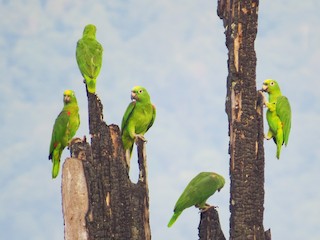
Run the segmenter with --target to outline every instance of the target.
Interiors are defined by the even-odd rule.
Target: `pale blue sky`
[[[150,196],[150,219],[153,239],[197,240],[199,217],[198,210],[194,208],[186,209],[170,230],[166,227],[177,199],[189,181],[200,171],[216,171],[227,178],[226,188],[209,199],[209,203],[219,206],[220,219],[225,235],[229,235],[229,167],[227,116],[224,109],[226,90],[227,64],[227,53],[222,22],[216,15],[217,1],[202,0],[198,1],[146,1],[82,1],[70,0],[44,1],[36,0],[28,1],[16,0],[12,1],[0,1],[0,64],[2,93],[0,97],[0,131],[2,135],[0,149],[1,158],[0,163],[0,239],[53,240],[63,239],[63,224],[60,189],[61,174],[56,181],[51,179],[51,163],[47,159],[52,127],[55,119],[62,107],[62,92],[69,88],[75,90],[81,110],[81,125],[76,136],[88,135],[87,102],[84,85],[75,60],[75,46],[86,24],[91,23],[97,25],[97,37],[104,48],[103,64],[97,85],[97,92],[104,106],[104,116],[108,124],[115,123],[119,125],[123,114],[130,100],[130,89],[136,85],[142,85],[147,88],[157,109],[157,118],[154,125],[146,135],[148,142],[147,146]],[[320,165],[319,135],[320,109],[319,83],[320,31],[318,25],[320,21],[318,0],[302,1],[260,1],[258,35],[255,43],[257,55],[257,89],[265,78],[277,79],[284,93],[290,100],[293,114],[292,129],[288,147],[283,149],[280,162],[275,157],[275,144],[265,141],[266,170],[265,177],[265,229],[271,228],[273,239],[302,239],[315,240],[320,238],[320,190],[318,186]],[[63,154],[63,159],[70,155],[66,149]],[[132,179],[136,179],[137,173],[132,171]],[[132,167],[136,158],[134,154]]]

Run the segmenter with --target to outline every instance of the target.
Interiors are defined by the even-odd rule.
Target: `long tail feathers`
[[[86,82],[87,88],[89,92],[94,94],[96,90],[96,79],[92,79],[86,78]]]
[[[59,172],[60,164],[60,159],[53,159],[53,164],[52,173],[52,177],[53,179],[56,178]]]
[[[280,154],[282,145],[281,144],[277,144],[277,149],[276,156],[279,161],[280,158]]]
[[[170,227],[173,225],[182,212],[175,212],[169,222],[167,226]]]

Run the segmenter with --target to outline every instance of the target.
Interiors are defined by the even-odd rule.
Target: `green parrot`
[[[103,47],[101,45],[96,39],[96,28],[93,24],[88,24],[84,29],[83,33],[83,37],[77,42],[76,53],[76,58],[78,65],[80,71],[86,82],[87,88],[90,93],[95,93],[96,89],[96,80],[101,68],[102,62]]]
[[[49,160],[51,159],[53,163],[52,174],[52,178],[56,178],[59,172],[60,160],[62,152],[66,146],[67,146],[78,129],[80,124],[79,109],[76,98],[75,93],[71,90],[65,90],[63,96],[64,107],[56,119],[53,128],[52,135],[49,152]]]
[[[130,164],[130,160],[134,143],[136,138],[140,138],[145,141],[144,135],[153,124],[155,120],[156,114],[156,110],[155,106],[151,103],[149,94],[145,88],[140,86],[135,86],[131,92],[131,102],[128,106],[125,112],[122,120],[121,129],[121,134],[122,140],[126,155],[126,160],[129,168]]]
[[[220,191],[223,187],[225,183],[225,179],[220,175],[216,173],[212,172],[200,172],[197,176],[193,178],[184,190],[175,205],[174,209],[174,213],[168,224],[168,227],[171,227],[183,211],[185,209],[194,206],[204,211],[205,211],[212,206],[206,204],[207,199],[217,191]]]
[[[262,91],[269,93],[269,103],[266,99],[264,95],[264,103],[267,108],[266,116],[269,127],[268,133],[264,136],[268,140],[272,138],[277,145],[277,149],[276,156],[279,160],[282,145],[285,144],[287,147],[291,126],[291,108],[289,102],[287,98],[281,94],[280,88],[278,84],[274,79],[268,79],[263,82]]]

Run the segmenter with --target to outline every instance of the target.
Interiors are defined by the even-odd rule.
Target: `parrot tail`
[[[53,164],[52,173],[52,177],[53,179],[56,178],[59,172],[60,164],[60,160],[62,152],[60,149],[55,149],[53,153],[52,160]]]
[[[59,172],[60,164],[60,160],[58,159],[54,159],[56,160],[53,160],[52,176],[53,179],[56,178]]]
[[[170,227],[173,225],[182,212],[182,211],[178,212],[175,212],[169,222],[167,226]]]
[[[95,93],[96,89],[96,79],[91,79],[87,77],[86,79],[86,83],[88,91],[89,92],[93,94]]]
[[[277,144],[277,149],[276,156],[278,160],[280,159],[280,155],[282,144]]]

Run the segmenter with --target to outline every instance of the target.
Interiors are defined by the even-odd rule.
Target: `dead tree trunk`
[[[102,104],[96,95],[88,93],[89,123],[89,129],[91,136],[91,147],[87,142],[76,143],[71,146],[71,152],[74,157],[82,160],[83,166],[83,171],[73,171],[69,169],[65,169],[68,161],[64,162],[63,173],[62,189],[64,189],[64,185],[70,185],[62,194],[63,207],[72,205],[77,209],[83,208],[86,212],[84,221],[73,219],[81,214],[68,216],[64,208],[65,234],[65,239],[86,239],[93,240],[120,239],[151,240],[151,235],[149,221],[149,199],[145,147],[143,141],[138,141],[138,149],[139,179],[137,184],[132,183],[130,180],[121,139],[119,127],[115,125],[108,125],[103,121],[102,108]],[[83,185],[72,180],[79,174],[85,176],[86,185],[88,198],[86,203],[82,200],[81,203],[89,204],[85,207],[77,206],[79,200],[84,198],[82,193]],[[87,235],[82,238],[68,238],[66,233],[72,229],[76,232],[78,228],[70,224],[84,224]],[[72,203],[68,202],[70,192],[78,192],[79,194],[74,194],[71,199]]]
[[[201,213],[201,218],[200,223],[198,228],[199,230],[199,240],[224,240],[226,239],[221,229],[218,212],[214,207],[210,208],[206,211]]]
[[[228,67],[226,109],[229,123],[229,132],[230,140],[229,144],[230,164],[230,176],[231,180],[230,195],[230,239],[252,239],[265,240],[265,236],[263,224],[264,202],[264,162],[262,106],[259,100],[260,96],[256,90],[256,56],[254,48],[254,43],[257,33],[258,11],[259,0],[218,0],[218,16],[223,20],[223,24],[225,28],[226,41],[226,45],[228,49]]]

